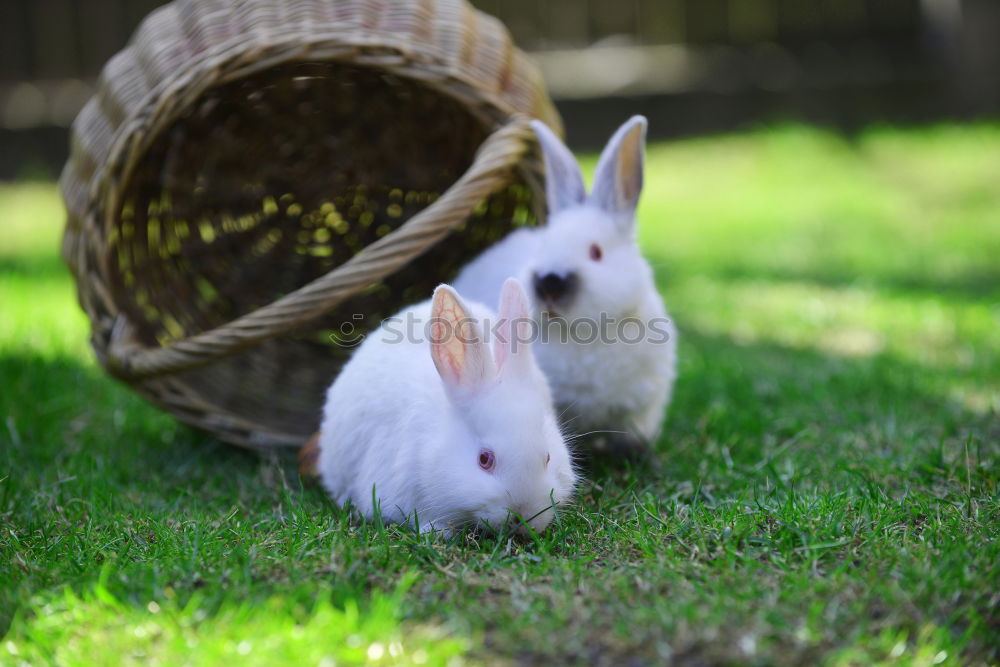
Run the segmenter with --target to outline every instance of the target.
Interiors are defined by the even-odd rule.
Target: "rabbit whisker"
[[[590,435],[599,434],[613,434],[626,435],[630,432],[619,430],[593,430],[588,432],[579,434],[573,437],[579,439]]]

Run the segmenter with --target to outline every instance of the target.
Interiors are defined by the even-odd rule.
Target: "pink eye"
[[[494,452],[489,449],[482,449],[479,454],[478,461],[480,468],[487,472],[492,472],[495,466],[496,461]]]
[[[592,244],[589,251],[590,257],[593,261],[601,261],[603,253],[599,245],[595,244]]]

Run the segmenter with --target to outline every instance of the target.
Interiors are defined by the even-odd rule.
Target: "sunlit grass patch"
[[[66,275],[51,275],[28,277],[15,273],[0,276],[0,302],[8,316],[0,318],[0,352],[7,354],[36,354],[50,358],[54,356],[68,356],[86,363],[90,363],[86,317],[78,305],[73,287]]]
[[[53,257],[53,250],[58,247],[65,218],[65,210],[56,184],[48,182],[11,183],[0,183],[0,211],[3,215],[3,225],[0,234],[0,257],[24,257],[34,255]]]
[[[215,665],[231,663],[246,665],[299,664],[303,665],[370,664],[455,665],[468,648],[468,641],[454,637],[440,627],[426,624],[401,624],[401,600],[409,584],[405,582],[393,595],[376,594],[361,608],[351,599],[341,609],[319,595],[311,608],[276,597],[255,605],[233,599],[214,609],[196,595],[182,605],[170,599],[174,592],[168,588],[166,599],[148,601],[145,605],[125,604],[114,598],[101,583],[82,597],[69,589],[28,610],[16,620],[0,649],[0,662],[29,665],[47,663],[66,665],[164,664]]]
[[[912,289],[965,290],[997,297],[1000,291],[1000,194],[994,174],[1000,173],[1000,154],[988,148],[999,132],[995,126],[968,128],[957,127],[922,130],[873,129],[851,139],[811,128],[787,127],[728,137],[694,140],[652,147],[649,151],[646,194],[640,207],[642,241],[667,272],[684,273],[698,271],[735,276],[802,278],[820,282],[871,283]]]
[[[948,298],[923,292],[884,291],[865,285],[828,286],[807,281],[789,281],[758,279],[719,279],[703,275],[665,285],[684,325],[692,329],[722,333],[741,343],[767,342],[826,352],[839,356],[862,357],[888,352],[929,368],[980,369],[1000,377],[995,358],[989,352],[1000,316],[1000,305],[954,297]]]

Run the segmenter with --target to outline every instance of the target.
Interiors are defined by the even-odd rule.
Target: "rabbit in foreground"
[[[568,501],[577,481],[569,453],[556,420],[550,390],[528,344],[530,321],[527,298],[518,281],[508,280],[501,289],[499,318],[480,304],[465,303],[453,289],[441,284],[431,300],[403,311],[362,343],[328,391],[319,438],[318,471],[324,486],[338,504],[352,503],[359,513],[371,519],[377,502],[384,519],[451,534],[460,525],[479,524],[497,529],[516,513],[536,531],[543,531],[553,518],[554,506]],[[492,352],[485,342],[483,323],[496,324]],[[409,340],[402,332],[407,320],[417,323]],[[421,339],[429,322],[429,340]]]
[[[492,302],[506,277],[513,276],[532,287],[533,313],[543,338],[534,346],[538,363],[548,378],[557,406],[568,413],[567,423],[577,432],[600,430],[623,433],[624,438],[611,438],[628,445],[656,441],[676,376],[676,330],[667,316],[650,267],[637,246],[635,213],[642,186],[646,119],[637,115],[622,125],[608,142],[597,165],[593,189],[588,197],[578,163],[565,145],[540,121],[532,122],[544,156],[549,217],[545,227],[517,230],[490,248],[464,268],[454,283],[457,290],[471,299]]]

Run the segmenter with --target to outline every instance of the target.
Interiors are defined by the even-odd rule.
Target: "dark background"
[[[569,140],[575,147],[597,147],[627,113],[644,113],[656,119],[650,130],[655,138],[732,130],[764,122],[795,120],[832,125],[849,130],[875,122],[914,123],[943,119],[996,115],[1000,109],[1000,0],[476,0],[474,5],[503,19],[519,45],[537,57],[566,123]],[[0,178],[54,176],[66,158],[69,124],[93,90],[94,81],[107,59],[124,46],[139,21],[162,1],[156,0],[0,0]]]

